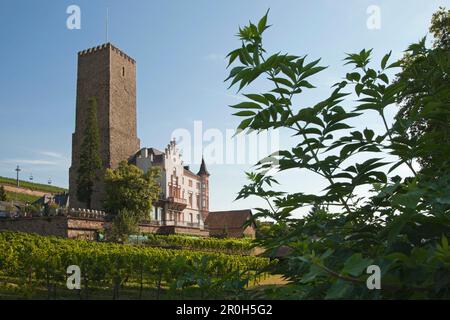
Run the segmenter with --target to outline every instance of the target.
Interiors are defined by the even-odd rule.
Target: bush
[[[8,198],[4,187],[3,185],[0,185],[0,201],[7,201]]]
[[[256,131],[284,128],[292,132],[298,143],[293,147],[268,156],[257,164],[255,172],[247,173],[250,183],[239,192],[238,199],[256,196],[267,202],[270,209],[258,209],[253,218],[268,217],[278,222],[271,229],[284,232],[267,232],[268,236],[258,241],[271,251],[284,246],[291,248],[285,262],[277,267],[294,283],[287,293],[296,291],[297,298],[364,298],[450,298],[450,248],[447,243],[450,233],[450,115],[448,107],[450,103],[450,52],[439,48],[426,48],[424,39],[408,48],[409,58],[414,66],[398,70],[403,61],[390,62],[390,53],[386,54],[376,66],[371,60],[372,49],[346,55],[345,62],[354,67],[342,80],[334,85],[329,96],[310,106],[298,107],[299,95],[305,90],[313,89],[312,77],[326,68],[319,65],[320,59],[309,62],[306,57],[280,53],[269,55],[263,47],[263,34],[267,27],[267,15],[256,25],[251,23],[237,33],[243,45],[229,54],[230,64],[240,61],[230,72],[231,86],[238,85],[240,91],[259,78],[267,78],[270,92],[245,94],[247,100],[231,107],[239,110],[234,115],[244,118],[238,129]],[[285,193],[274,188],[278,183],[270,172],[306,170],[316,175],[327,185],[322,193]],[[368,290],[366,269],[373,264],[381,268],[382,290]],[[410,96],[414,97],[408,118],[400,115],[393,119],[387,117],[389,107],[395,108]],[[362,116],[371,116],[380,122],[373,128],[354,128],[351,124],[363,122]],[[302,207],[314,208],[307,216],[294,220],[291,215]],[[409,134],[416,123],[426,123],[428,128],[417,135]],[[406,177],[392,174],[400,165],[409,171]],[[389,79],[394,69],[401,72],[395,82]],[[427,167],[417,168],[417,160],[425,160]],[[440,19],[445,28],[449,28],[449,19]],[[349,94],[354,94],[358,100],[349,99]]]

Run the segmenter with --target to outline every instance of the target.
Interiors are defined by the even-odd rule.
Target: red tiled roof
[[[243,224],[250,218],[251,218],[252,214],[251,210],[247,209],[247,210],[222,211],[214,212],[210,212],[207,217],[205,222],[208,226],[209,229],[227,229],[242,228]]]

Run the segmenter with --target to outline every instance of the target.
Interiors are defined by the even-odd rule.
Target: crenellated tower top
[[[84,56],[98,52],[107,49],[109,49],[115,52],[122,57],[135,65],[136,61],[121,50],[116,47],[110,43],[106,43],[101,45],[87,49],[78,52],[78,56]]]

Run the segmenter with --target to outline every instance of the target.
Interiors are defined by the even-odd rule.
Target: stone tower
[[[85,204],[78,201],[76,194],[77,185],[76,184],[81,145],[83,140],[84,125],[86,121],[89,99],[93,97],[97,98],[98,108],[97,113],[100,138],[100,154],[104,168],[116,168],[121,160],[127,160],[140,149],[140,142],[137,137],[136,120],[136,64],[133,59],[111,44],[107,43],[78,53],[78,63],[75,130],[72,137],[72,163],[69,174],[70,208],[84,208]],[[94,193],[92,199],[92,209],[102,210],[104,197],[104,184],[101,179],[94,187]]]
[[[210,175],[206,167],[206,165],[204,160],[202,157],[202,162],[199,171],[197,175],[200,177],[200,194],[201,208],[201,212],[203,220],[207,220],[206,219],[209,213],[209,179]]]

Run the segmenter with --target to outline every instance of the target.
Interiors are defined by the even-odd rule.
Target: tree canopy
[[[102,163],[99,150],[100,141],[99,134],[99,130],[97,120],[97,109],[98,107],[96,98],[91,98],[89,101],[89,105],[85,127],[83,133],[83,138],[80,150],[80,160],[77,175],[77,189],[76,191],[78,200],[86,204],[87,208],[91,209],[91,204],[94,185],[101,175]]]
[[[158,181],[159,171],[158,167],[152,167],[145,173],[139,168],[123,160],[119,165],[117,169],[107,169],[105,177],[105,186],[106,194],[105,209],[109,212],[116,215],[125,210],[137,219],[149,219],[153,201],[159,198],[160,188]]]

